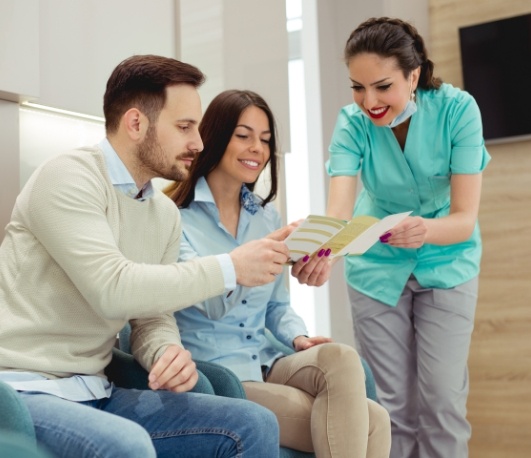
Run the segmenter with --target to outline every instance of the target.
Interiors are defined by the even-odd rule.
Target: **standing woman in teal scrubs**
[[[331,142],[327,169],[330,176],[328,214],[348,220],[353,215],[371,215],[381,218],[394,213],[412,210],[412,215],[381,237],[381,241],[364,255],[347,257],[345,267],[356,337],[361,353],[368,361],[375,374],[380,402],[390,412],[392,423],[392,458],[467,458],[470,426],[466,419],[466,403],[468,391],[467,363],[477,297],[481,242],[477,221],[483,170],[491,158],[484,147],[480,110],[471,95],[433,76],[433,63],[428,59],[423,40],[414,27],[398,19],[374,18],[366,21],[351,33],[344,49],[355,102],[340,111]],[[360,171],[364,187],[356,199],[356,177]]]

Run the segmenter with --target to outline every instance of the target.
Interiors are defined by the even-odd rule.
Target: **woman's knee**
[[[317,393],[329,390],[333,390],[337,393],[344,393],[365,392],[365,376],[359,355],[355,349],[347,345],[338,343],[328,343],[313,347],[306,351],[312,350],[314,353],[311,358],[307,361],[307,365],[304,371],[306,378],[306,384],[310,389],[310,393]]]
[[[327,374],[340,373],[344,376],[355,376],[364,373],[359,355],[355,349],[349,345],[338,343],[329,343],[327,344],[319,345],[318,354],[318,365]]]

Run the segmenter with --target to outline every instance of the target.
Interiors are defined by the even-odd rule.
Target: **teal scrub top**
[[[338,116],[329,149],[330,155],[326,165],[329,176],[356,176],[361,170],[361,179],[364,186],[356,201],[353,215],[371,215],[380,218],[399,212],[412,211],[412,216],[438,218],[450,214],[450,179],[452,174],[476,174],[482,172],[491,158],[484,145],[480,111],[473,97],[469,93],[444,83],[438,90],[416,90],[417,111],[411,118],[405,146],[402,150],[391,129],[385,126],[376,126],[355,103],[342,108]],[[350,286],[372,298],[395,307],[407,281],[412,273],[422,286],[428,288],[450,288],[465,282],[478,275],[482,248],[479,228],[477,224],[472,235],[465,242],[444,246],[426,244],[417,249],[395,248],[379,242],[361,256],[347,256],[345,260],[346,279]]]

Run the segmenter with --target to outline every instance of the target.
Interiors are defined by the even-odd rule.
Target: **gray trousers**
[[[349,287],[349,296],[351,304],[355,335],[360,354],[367,360],[374,374],[380,403],[387,409],[391,417],[392,431],[391,458],[468,458],[468,442],[471,432],[470,425],[466,419],[466,404],[469,386],[467,364],[477,298],[478,282],[477,277],[454,288],[448,289],[422,288],[415,278],[411,276],[396,307],[391,307],[370,298]]]

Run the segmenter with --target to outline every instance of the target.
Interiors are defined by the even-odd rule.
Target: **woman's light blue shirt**
[[[403,151],[390,128],[374,125],[354,103],[345,107],[339,113],[329,149],[330,156],[327,162],[327,170],[330,176],[355,176],[360,172],[364,187],[357,199],[354,211],[354,215],[371,215],[381,218],[394,213],[413,211],[412,216],[437,218],[450,214],[450,179],[452,174],[479,174],[491,159],[484,145],[480,111],[473,97],[466,92],[444,83],[439,90],[416,90],[416,100],[418,109],[411,119],[404,150]],[[414,274],[421,286],[435,288],[450,288],[465,282],[478,275],[482,248],[479,228],[478,224],[468,241],[451,245],[441,246],[427,244],[417,249],[401,249],[378,243],[362,256],[348,256],[345,261],[347,283],[355,289],[390,306],[395,306],[409,277]]]
[[[300,335],[307,335],[307,330],[302,319],[291,308],[286,283],[287,279],[285,272],[272,283],[252,288],[239,286],[229,295],[218,296],[175,313],[184,347],[191,351],[194,359],[216,362],[232,370],[243,381],[249,380],[262,381],[262,366],[270,367],[282,354],[276,351],[264,333],[266,327],[284,344],[291,347],[294,338]],[[230,252],[246,242],[260,238],[281,227],[281,219],[273,205],[259,206],[260,199],[242,187],[242,203],[236,239],[227,231],[220,220],[219,213],[206,180],[202,177],[198,181],[195,190],[195,198],[188,208],[181,209],[183,235],[179,260],[186,261],[196,257]]]

